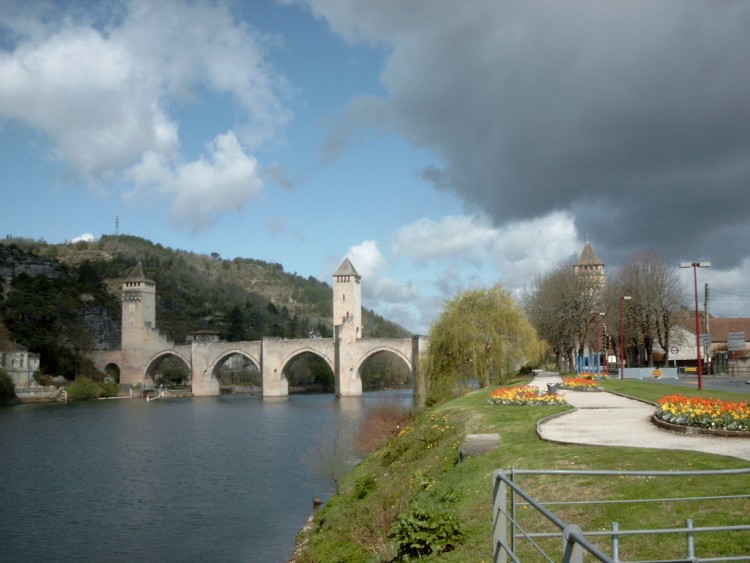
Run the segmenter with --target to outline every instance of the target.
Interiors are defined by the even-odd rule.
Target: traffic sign
[[[679,353],[679,347],[677,346],[672,346],[670,349],[670,353],[673,355],[675,355]]]
[[[704,347],[710,347],[712,342],[710,333],[702,333],[701,336],[701,346]]]
[[[745,350],[745,332],[730,332],[728,336],[728,351],[740,351]]]

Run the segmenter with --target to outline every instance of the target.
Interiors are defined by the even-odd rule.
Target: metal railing
[[[694,527],[690,518],[682,528],[641,529],[625,530],[620,528],[618,522],[612,522],[612,530],[596,530],[584,532],[579,525],[566,522],[547,508],[553,506],[588,505],[693,501],[709,501],[750,499],[750,494],[696,497],[683,497],[542,502],[535,499],[518,485],[517,477],[521,475],[538,475],[628,477],[676,477],[750,475],[750,468],[728,470],[702,471],[621,471],[599,470],[547,470],[511,469],[510,475],[501,470],[496,470],[493,475],[494,486],[493,499],[493,558],[496,563],[521,562],[517,550],[519,539],[527,541],[534,554],[534,561],[541,561],[569,563],[582,563],[586,554],[601,562],[610,563],[619,562],[620,539],[627,536],[685,534],[685,557],[667,560],[659,559],[660,563],[685,563],[737,561],[750,561],[750,553],[719,557],[699,558],[696,554],[694,538],[696,534],[722,532],[750,532],[750,525]],[[519,520],[518,507],[532,507],[537,515],[558,530],[552,532],[526,530]],[[560,553],[549,554],[538,540],[552,537],[562,538]],[[586,538],[610,536],[611,556]],[[639,560],[639,563],[656,563],[657,560]]]

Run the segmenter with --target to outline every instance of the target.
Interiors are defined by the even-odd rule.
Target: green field
[[[420,414],[411,426],[356,466],[342,481],[339,493],[316,513],[312,528],[302,536],[307,546],[298,561],[392,561],[411,541],[415,550],[426,543],[446,547],[444,553],[423,556],[424,560],[457,561],[492,561],[492,473],[497,469],[507,469],[710,470],[750,467],[744,460],[689,451],[679,451],[557,444],[541,441],[535,431],[536,423],[547,416],[570,409],[566,406],[502,407],[487,404],[488,390],[480,390]],[[659,478],[627,477],[613,478],[557,476],[524,477],[520,485],[540,501],[662,498],[673,496],[720,496],[750,492],[750,474],[718,478]],[[675,502],[668,501],[636,505],[556,506],[551,509],[567,522],[579,524],[584,531],[609,529],[614,520],[624,529],[683,527],[687,518],[692,518],[694,526],[715,526],[750,523],[750,500]],[[685,557],[685,536],[662,537],[648,536],[621,540],[620,556],[623,560]],[[717,557],[750,553],[750,533],[743,531],[699,536],[695,543],[700,557]],[[495,452],[457,462],[457,451],[466,434],[499,432],[502,444]],[[682,391],[665,385],[615,380],[603,382],[608,390],[655,402],[660,396]],[[686,393],[746,401],[746,396],[685,389]],[[520,509],[526,525],[535,525],[531,509]],[[518,549],[530,561],[539,560],[521,544]],[[546,542],[559,553],[560,539]],[[608,540],[596,543],[609,553]]]

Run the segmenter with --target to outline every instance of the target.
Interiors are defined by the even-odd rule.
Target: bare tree
[[[626,310],[627,328],[625,338],[637,347],[639,361],[653,367],[653,349],[656,342],[665,352],[664,364],[667,365],[670,346],[670,333],[677,320],[676,316],[684,306],[686,299],[686,291],[679,278],[676,267],[667,262],[660,254],[652,250],[647,250],[633,255],[630,259],[621,266],[607,293],[608,308],[613,309],[619,306],[619,298],[623,295],[631,295],[631,300]]]
[[[549,273],[535,279],[533,288],[524,292],[523,300],[526,313],[541,337],[547,342],[555,356],[557,370],[571,370],[575,367],[573,354],[582,352],[587,344],[591,344],[596,316],[601,308],[600,297],[600,288],[598,282],[590,277],[577,275],[571,262],[565,262]]]

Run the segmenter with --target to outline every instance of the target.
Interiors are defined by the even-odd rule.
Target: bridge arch
[[[156,384],[156,380],[155,376],[162,362],[170,358],[178,360],[185,369],[185,376],[186,380],[190,380],[192,361],[174,350],[163,350],[153,355],[145,364],[144,384],[152,383]]]
[[[237,348],[225,350],[209,364],[208,372],[211,378],[215,379],[221,386],[231,387],[235,389],[244,388],[252,389],[252,392],[257,392],[257,388],[262,390],[261,362],[250,353],[244,350]],[[243,361],[242,365],[234,358],[238,358]],[[252,369],[247,368],[252,365]],[[230,363],[235,365],[226,365]]]
[[[120,379],[120,368],[119,364],[114,362],[110,362],[105,365],[104,370],[105,376],[112,379],[111,380],[116,383],[119,383]]]
[[[320,392],[333,392],[335,388],[335,368],[333,360],[320,350],[312,347],[302,347],[285,356],[280,363],[280,377],[289,392],[294,392],[294,388],[300,386]]]
[[[394,347],[386,345],[380,345],[365,352],[359,360],[357,368],[359,372],[366,361],[374,355],[384,352],[390,353],[403,360],[406,366],[411,370],[412,368],[412,361],[411,357],[406,355],[403,351]]]
[[[355,370],[351,373],[358,378],[363,390],[368,389],[384,389],[404,386],[414,382],[414,374],[411,357],[405,354],[404,350],[387,345],[380,345],[367,350],[357,361]]]

